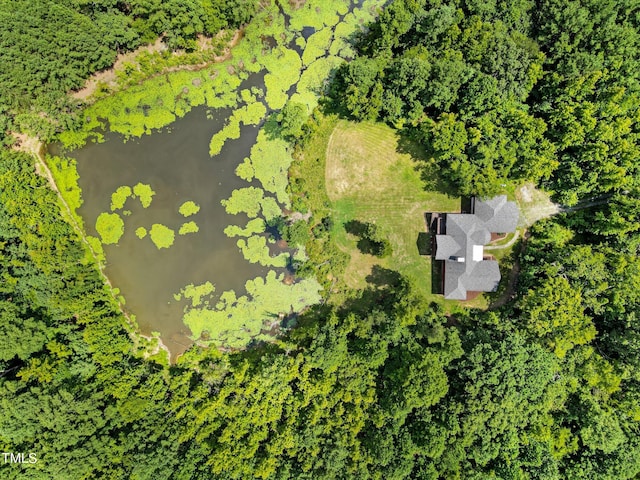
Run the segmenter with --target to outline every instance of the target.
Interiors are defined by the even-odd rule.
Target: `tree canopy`
[[[424,143],[460,194],[494,195],[510,183],[530,180],[550,188],[562,204],[570,205],[604,195],[613,195],[612,201],[597,209],[591,227],[597,234],[612,235],[637,231],[638,171],[638,62],[640,49],[638,25],[629,2],[612,0],[604,2],[496,2],[399,0],[391,3],[358,42],[359,55],[354,61],[340,66],[333,90],[337,108],[356,119],[380,119],[407,130]]]
[[[170,49],[195,49],[197,34],[214,36],[223,28],[235,28],[248,21],[257,9],[257,2],[250,0],[236,0],[232,2],[224,0],[132,0],[127,2],[74,0],[0,0],[0,22],[4,25],[0,36],[0,144],[13,141],[6,136],[9,129],[32,133],[48,139],[54,133],[70,126],[76,119],[76,102],[66,97],[67,92],[81,87],[90,74],[112,66],[118,53],[125,52],[161,37]]]
[[[31,155],[0,148],[0,443],[6,452],[36,452],[38,463],[2,465],[3,478],[278,479],[635,479],[640,473],[640,244],[638,152],[638,19],[634,4],[621,0],[558,1],[396,0],[386,5],[375,22],[354,34],[355,58],[337,68],[328,105],[355,119],[387,121],[421,144],[458,192],[489,195],[525,180],[550,189],[566,207],[560,215],[535,223],[512,254],[518,274],[510,300],[485,310],[428,304],[408,280],[389,270],[360,290],[331,291],[345,261],[334,237],[335,221],[325,189],[322,155],[304,145],[314,135],[327,143],[332,133],[302,103],[288,102],[276,118],[283,138],[259,138],[255,152],[237,168],[241,177],[270,184],[271,154],[290,154],[286,139],[296,142],[289,184],[270,185],[267,196],[253,186],[234,191],[224,208],[255,218],[225,231],[231,237],[245,233],[258,255],[268,249],[263,231],[280,226],[290,244],[305,245],[308,258],[297,274],[318,276],[334,297],[288,319],[297,325],[268,343],[219,350],[195,345],[170,366],[155,339],[137,335],[79,234],[64,218],[57,195],[36,171]],[[17,122],[47,132],[39,122],[73,110],[64,95],[91,72],[109,64],[116,53],[162,33],[171,47],[188,48],[195,35],[247,21],[256,7],[253,2],[177,1],[0,0],[0,17],[7,27],[0,31],[0,129]],[[147,205],[154,193],[148,185],[118,188],[111,199],[113,211],[121,209],[131,194]],[[119,214],[106,212],[97,227],[107,244],[123,235]],[[175,232],[159,223],[135,232],[141,238],[148,234],[159,248],[173,243]],[[197,308],[216,287],[208,283],[187,286],[181,293]],[[293,209],[308,208],[310,220],[289,221],[276,203],[291,193]],[[374,224],[363,226],[362,239],[386,247]],[[180,212],[199,221],[198,206],[186,201]],[[321,6],[307,4],[301,12],[318,19]],[[185,220],[178,234],[193,232],[198,226]],[[238,306],[243,300],[234,296],[223,300]],[[281,11],[290,11],[289,2],[279,2]]]

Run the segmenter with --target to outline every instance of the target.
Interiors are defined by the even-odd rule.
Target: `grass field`
[[[339,120],[327,145],[325,177],[327,193],[332,206],[334,220],[333,237],[339,248],[350,256],[350,260],[344,275],[345,284],[353,288],[365,288],[371,274],[385,272],[376,267],[397,271],[410,279],[420,294],[429,300],[444,302],[443,297],[432,294],[430,257],[419,255],[417,242],[419,233],[426,231],[425,212],[460,212],[460,198],[443,192],[429,189],[436,184],[435,178],[422,179],[418,165],[424,165],[426,159],[422,158],[420,149],[399,137],[396,131],[385,125],[376,123],[357,123]],[[357,246],[357,237],[347,232],[344,225],[352,220],[376,224],[391,244],[393,250],[391,256],[383,258],[361,253]],[[472,302],[474,306],[485,306],[485,301],[481,296]]]

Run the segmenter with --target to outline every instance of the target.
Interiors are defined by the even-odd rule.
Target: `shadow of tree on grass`
[[[459,189],[454,183],[449,181],[441,175],[441,168],[437,163],[435,159],[435,152],[431,152],[417,141],[411,138],[405,133],[399,133],[398,140],[397,152],[403,154],[408,154],[416,161],[414,167],[419,173],[422,181],[424,182],[426,190],[438,192],[454,197],[459,196]]]
[[[377,287],[389,287],[394,288],[400,285],[403,280],[401,274],[396,271],[382,267],[378,265],[373,265],[371,272],[365,279],[370,285]]]
[[[375,256],[381,258],[391,255],[391,244],[387,239],[383,237],[377,225],[370,223],[366,223],[356,220],[350,220],[344,224],[345,231],[359,238],[357,242],[357,247],[361,253]]]

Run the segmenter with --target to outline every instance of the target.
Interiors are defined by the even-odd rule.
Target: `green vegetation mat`
[[[385,0],[344,1],[156,0],[0,0],[0,144],[9,145],[18,134],[22,151],[0,148],[0,441],[3,451],[2,479],[436,480],[638,480],[640,471],[640,20],[633,0],[524,0],[516,2]],[[83,206],[74,161],[60,155],[34,159],[41,146],[25,132],[49,139],[61,128],[60,140],[71,147],[99,137],[101,124],[129,136],[147,134],[184,115],[195,105],[230,109],[227,125],[213,145],[223,154],[247,120],[260,128],[255,150],[236,160],[238,178],[247,182],[224,202],[233,214],[218,226],[250,259],[270,265],[285,259],[300,277],[265,267],[265,275],[247,279],[243,293],[216,288],[215,278],[188,281],[157,302],[179,302],[195,343],[171,365],[159,332],[135,336],[136,319],[123,313],[121,292],[111,287],[95,259],[105,263],[104,253],[126,251],[116,242],[136,233],[159,256],[179,251],[202,232],[175,239],[175,231],[206,222],[208,204],[189,221],[179,214],[182,196],[159,189],[113,185],[96,208],[98,238],[84,235],[78,211]],[[457,210],[458,193],[492,194],[505,191],[520,203],[527,234],[496,243],[504,282],[486,309],[444,304],[428,293],[428,259],[417,255],[423,211]],[[119,51],[128,51],[162,34],[167,46],[189,50],[198,42],[223,43],[242,24],[244,36],[225,61],[203,67],[216,53],[189,56],[189,71],[168,72],[182,56],[166,51],[145,54],[116,73],[130,89],[108,97],[104,86],[98,88],[99,101],[83,111],[65,92],[81,86],[87,75],[110,65]],[[239,87],[251,73],[266,74],[265,89]],[[225,29],[218,38],[198,38]]]
[[[234,348],[244,348],[251,340],[269,340],[269,335],[261,335],[266,319],[277,320],[280,314],[284,315],[301,310],[307,305],[317,303],[320,299],[318,282],[306,279],[289,286],[283,283],[284,275],[278,276],[275,271],[270,271],[266,277],[247,281],[246,288],[248,295],[237,297],[234,291],[223,292],[216,303],[204,302],[204,307],[199,307],[194,303],[186,307],[185,320],[195,338],[201,337],[206,331],[206,336],[222,340],[224,345]]]
[[[97,218],[95,227],[101,238],[103,244],[117,244],[124,233],[124,222],[118,213],[102,213]]]
[[[151,189],[150,185],[146,184],[138,183],[133,188],[133,195],[139,199],[143,208],[148,208],[152,202],[152,198],[156,193]]]
[[[149,236],[158,249],[171,247],[173,245],[175,237],[175,232],[171,229],[161,224],[153,224],[149,232]]]
[[[131,187],[127,186],[121,186],[112,194],[111,199],[111,203],[110,207],[112,211],[118,210],[123,208],[126,201],[132,195],[132,191]]]
[[[198,226],[194,221],[190,221],[183,224],[181,226],[178,233],[181,235],[185,235],[191,233],[196,233],[200,230]]]
[[[146,237],[148,233],[145,227],[138,227],[135,232],[136,236],[140,239],[142,239]]]
[[[237,176],[248,182],[258,181],[259,186],[250,185],[236,190],[222,203],[230,215],[246,214],[250,220],[246,227],[228,225],[224,232],[229,236],[239,236],[238,247],[248,262],[280,268],[305,258],[304,254],[274,253],[264,234],[267,222],[276,222],[291,205],[287,190],[289,169],[293,160],[289,143],[278,134],[280,127],[273,117],[268,118],[269,110],[280,110],[293,98],[309,113],[316,107],[333,70],[345,60],[337,55],[348,54],[347,37],[356,31],[366,19],[372,19],[378,2],[370,2],[366,11],[358,9],[344,18],[348,25],[337,20],[348,12],[343,2],[331,2],[318,8],[306,6],[294,11],[287,5],[283,10],[290,15],[290,29],[284,36],[284,15],[274,6],[265,8],[245,30],[243,39],[234,49],[234,55],[230,59],[200,71],[183,71],[156,77],[97,101],[83,112],[83,122],[58,136],[67,148],[76,147],[90,139],[101,141],[100,128],[105,126],[128,137],[148,134],[184,115],[194,106],[206,104],[211,109],[231,107],[232,111],[223,128],[211,137],[210,154],[214,156],[220,153],[227,142],[239,138],[242,125],[263,125],[250,154],[236,169]],[[175,242],[175,235],[198,234],[199,228],[196,222],[186,222],[174,229],[159,223],[136,227],[135,234],[142,239],[148,234],[158,249],[169,248]],[[139,183],[133,187],[121,186],[112,196],[111,211],[122,210],[129,196],[137,197],[144,208],[150,208],[154,192],[150,185]],[[288,45],[307,26],[317,29],[304,45],[302,56]],[[264,88],[237,89],[249,74],[264,71]],[[179,213],[185,217],[198,213],[199,206],[189,200],[179,207]],[[211,333],[221,329],[210,325],[210,329],[200,328],[194,338],[205,332],[211,341],[223,341]],[[120,237],[111,232],[102,239],[115,244]],[[334,42],[333,55],[324,58]],[[265,49],[265,40],[269,37],[273,43]],[[294,286],[284,285],[284,289],[295,290]],[[339,34],[335,33],[336,24],[340,25]],[[273,279],[266,285],[275,286]],[[131,211],[122,211],[127,217]],[[289,91],[293,87],[292,98]]]
[[[179,212],[182,216],[187,217],[188,217],[195,214],[199,212],[200,208],[195,202],[191,201],[187,201],[182,204],[179,208]]]

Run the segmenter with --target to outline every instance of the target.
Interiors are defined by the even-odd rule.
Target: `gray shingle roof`
[[[467,292],[462,283],[461,278],[464,274],[466,270],[466,267],[464,263],[449,261],[445,261],[444,292],[446,299],[466,300]]]
[[[468,291],[494,291],[497,287],[501,278],[498,262],[491,260],[473,260],[473,254],[474,246],[485,245],[490,241],[491,233],[504,233],[514,231],[517,225],[519,214],[517,206],[514,202],[507,201],[507,197],[503,195],[484,201],[476,200],[473,214],[447,214],[445,221],[446,235],[436,235],[436,260],[444,260],[445,269],[444,290],[445,298],[462,300],[466,299]]]
[[[478,223],[477,219],[473,215],[465,214],[446,214],[446,234],[456,237],[462,235],[466,235],[467,231],[472,231]]]
[[[489,232],[500,233],[504,233],[514,231],[517,225],[519,217],[519,211],[515,203],[507,201],[506,195],[501,195],[488,200],[475,202],[474,214],[485,222],[485,227]]]
[[[479,262],[473,262],[476,264],[470,274],[463,277],[462,282],[467,291],[494,291],[498,286],[501,277],[498,262],[494,260],[484,260]]]
[[[453,256],[459,256],[463,251],[462,247],[458,243],[454,237],[450,235],[436,235],[436,242],[437,246],[436,253],[436,260],[446,260]]]

